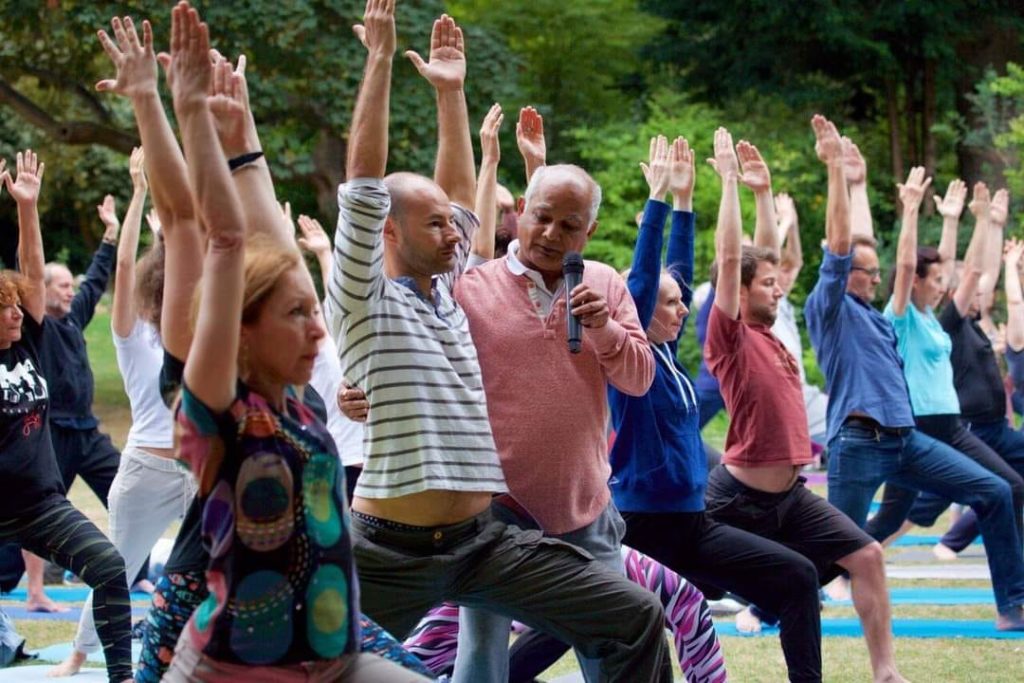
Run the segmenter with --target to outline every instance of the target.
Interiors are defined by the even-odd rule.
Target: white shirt
[[[310,383],[324,401],[327,414],[327,428],[334,440],[343,466],[361,466],[363,462],[362,447],[364,429],[362,424],[348,419],[340,411],[337,401],[337,394],[343,377],[337,349],[334,341],[329,335],[325,335],[320,344]]]
[[[509,245],[507,251],[507,264],[509,269],[514,275],[525,276],[529,279],[528,290],[531,301],[538,316],[545,320],[549,315],[556,301],[564,295],[564,279],[559,279],[555,284],[555,290],[549,290],[541,273],[528,267],[517,258],[519,247],[519,240],[514,240]]]
[[[827,414],[828,396],[816,386],[807,384],[805,371],[802,360],[803,356],[802,343],[794,309],[788,298],[784,298],[779,301],[777,317],[772,331],[796,359],[798,367],[808,421],[809,433],[813,436],[827,432]]]
[[[131,408],[132,423],[124,448],[173,448],[173,416],[171,411],[164,403],[159,390],[159,376],[163,361],[162,343],[156,328],[150,323],[137,319],[129,337],[122,338],[112,330],[118,365]]]

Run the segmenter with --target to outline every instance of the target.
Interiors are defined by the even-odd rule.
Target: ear
[[[393,244],[396,244],[398,240],[398,230],[397,225],[393,218],[390,215],[386,218],[383,230],[383,234],[385,242],[389,242]]]
[[[525,197],[519,197],[516,201],[516,206],[517,214],[521,216],[525,209]]]
[[[595,220],[587,230],[587,238],[588,240],[594,235],[597,230],[598,226],[598,221]]]

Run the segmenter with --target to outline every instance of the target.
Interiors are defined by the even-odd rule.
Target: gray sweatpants
[[[664,615],[659,600],[651,593],[594,561],[588,553],[561,541],[494,520],[490,510],[455,525],[418,529],[381,527],[353,514],[352,525],[363,612],[400,639],[404,638],[426,611],[442,601],[487,609],[554,635],[590,658],[602,660],[601,680],[637,683],[672,681],[669,653],[663,630]]]

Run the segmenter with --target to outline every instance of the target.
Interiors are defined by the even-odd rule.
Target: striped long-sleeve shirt
[[[454,222],[461,236],[457,270],[435,279],[435,300],[429,301],[412,289],[384,275],[382,230],[391,204],[389,194],[381,179],[354,179],[339,187],[338,199],[340,210],[326,310],[330,332],[337,342],[342,369],[347,382],[364,390],[372,407],[364,435],[364,466],[355,494],[366,498],[391,498],[429,490],[503,492],[507,490],[491,432],[479,365],[465,314],[452,298],[452,285],[466,259],[471,237],[479,222],[471,212],[453,204]]]

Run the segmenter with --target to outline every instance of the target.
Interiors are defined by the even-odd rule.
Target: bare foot
[[[52,613],[61,613],[70,611],[70,607],[62,605],[54,601],[43,592],[36,594],[30,594],[26,599],[26,608],[29,612]]]
[[[997,630],[1002,631],[1024,631],[1024,607],[1019,606],[1007,613],[1000,613],[997,618],[996,625]]]
[[[762,622],[752,613],[750,605],[736,614],[735,621],[737,630],[741,633],[750,634],[760,633],[762,629]]]
[[[47,676],[53,678],[72,676],[79,672],[87,657],[87,653],[81,653],[73,648],[67,659],[47,672]]]
[[[155,591],[155,587],[153,583],[148,579],[142,579],[134,584],[131,589],[133,591],[143,592],[151,594]]]
[[[829,599],[836,601],[847,601],[851,599],[851,592],[849,579],[839,576],[823,588]]]
[[[959,558],[957,552],[940,542],[933,546],[932,551],[933,554],[938,560],[947,562],[950,561],[954,561]]]
[[[889,667],[882,671],[875,672],[873,679],[874,683],[910,683],[893,667]]]

